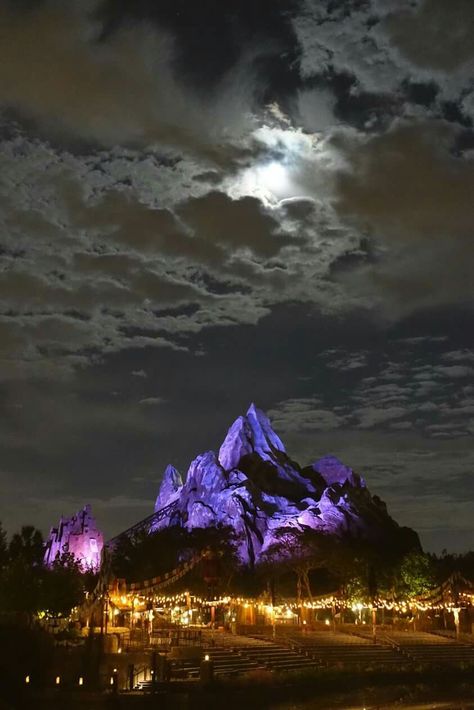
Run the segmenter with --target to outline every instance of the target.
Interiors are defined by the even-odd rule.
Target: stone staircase
[[[258,669],[260,667],[257,661],[248,656],[244,651],[244,647],[239,646],[235,648],[223,647],[215,647],[205,649],[205,654],[209,655],[210,659],[213,663],[214,667],[214,675],[236,675]]]
[[[308,631],[304,633],[295,630],[292,634],[287,634],[282,638],[274,640],[220,634],[217,645],[213,637],[202,649],[202,656],[208,655],[214,666],[214,676],[239,675],[263,669],[274,672],[299,671],[312,668],[334,668],[359,670],[384,669],[411,666],[417,664],[437,667],[474,665],[474,645],[456,641],[446,636],[420,632],[379,632],[375,644],[369,633],[357,635],[340,631]],[[172,661],[172,679],[185,679],[200,678],[200,659]],[[143,690],[151,689],[151,680],[140,683]]]
[[[318,662],[314,659],[300,652],[300,650],[287,645],[271,642],[265,645],[252,645],[240,647],[239,651],[255,662],[260,668],[264,668],[273,671],[288,671],[303,670],[309,668],[313,668],[319,666]]]
[[[378,641],[374,643],[372,639],[358,637],[342,632],[311,632],[296,636],[291,639],[292,647],[309,656],[325,667],[358,668],[368,669],[373,668],[399,666],[407,663],[407,659],[402,656],[392,645]]]
[[[437,666],[457,666],[474,665],[474,645],[460,642],[446,636],[424,632],[391,632],[386,635],[398,648],[402,654],[418,664]]]

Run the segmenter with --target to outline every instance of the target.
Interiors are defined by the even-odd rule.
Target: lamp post
[[[455,634],[456,640],[459,640],[460,630],[460,608],[453,608],[454,619],[455,627]]]

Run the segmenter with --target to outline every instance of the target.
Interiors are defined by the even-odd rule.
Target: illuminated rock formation
[[[302,529],[306,527],[337,535],[347,534],[352,536],[379,538],[384,535],[407,540],[412,545],[417,543],[416,534],[406,533],[390,518],[382,501],[370,494],[363,479],[333,456],[325,456],[310,466],[302,468],[287,455],[284,445],[272,429],[268,417],[252,404],[246,415],[238,418],[230,428],[217,457],[214,452],[208,452],[197,457],[191,464],[184,484],[175,468],[167,466],[158,496],[155,511],[170,506],[170,510],[157,524],[155,529],[176,524],[187,528],[206,527],[220,524],[232,527],[239,537],[241,558],[253,564],[275,539],[275,530],[287,526]]]
[[[44,561],[46,565],[52,565],[54,561],[66,553],[72,554],[83,570],[96,570],[100,567],[101,553],[104,542],[102,532],[97,528],[95,520],[92,515],[90,505],[86,505],[82,510],[69,518],[61,517],[58,527],[52,528],[46,542]]]
[[[328,486],[338,483],[342,485],[347,483],[355,487],[365,487],[365,481],[346,466],[334,456],[329,455],[320,459],[312,465],[312,468],[322,476]]]
[[[277,452],[286,453],[284,445],[272,429],[268,418],[252,403],[246,415],[238,417],[231,427],[219,451],[219,462],[225,470],[230,470],[238,466],[241,459],[244,455],[255,453],[259,455],[261,459],[273,461]]]
[[[179,495],[183,482],[180,474],[174,466],[168,465],[165,470],[159,492],[155,504],[155,511],[159,510],[173,502]]]

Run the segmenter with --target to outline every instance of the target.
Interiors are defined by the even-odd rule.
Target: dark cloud
[[[338,178],[338,210],[345,219],[356,220],[361,229],[381,247],[377,261],[350,272],[348,279],[357,288],[382,301],[387,309],[398,314],[421,307],[452,302],[466,303],[472,299],[471,274],[474,270],[474,252],[472,239],[471,196],[474,189],[474,171],[471,162],[452,155],[453,132],[443,124],[416,123],[411,125],[397,125],[391,131],[368,140],[356,147],[349,144],[347,153],[352,169]]]
[[[474,59],[474,49],[472,41],[474,29],[474,8],[470,0],[450,0],[449,4],[441,0],[423,0],[418,7],[390,14],[385,23],[392,43],[417,66],[429,69],[451,71]]]
[[[284,237],[279,231],[279,222],[263,210],[260,200],[250,197],[233,200],[222,193],[210,192],[205,196],[191,199],[178,209],[178,215],[194,231],[194,239],[202,243],[209,243],[231,248],[234,252],[243,249],[248,249],[256,254],[266,258],[274,256],[285,246],[291,244],[292,240],[288,236]]]
[[[246,54],[249,61],[248,71],[252,71],[265,78],[265,83],[258,88],[269,101],[279,96],[287,97],[288,88],[292,89],[297,76],[299,49],[291,22],[291,17],[301,4],[299,0],[261,0],[257,4],[251,0],[227,0],[225,13],[217,0],[206,0],[195,5],[184,0],[168,0],[158,3],[147,0],[113,0],[105,3],[103,13],[106,23],[106,35],[116,33],[117,29],[127,25],[131,19],[151,22],[169,31],[175,39],[176,51],[173,61],[177,74],[196,91],[213,90]],[[251,57],[258,64],[252,69]]]
[[[177,80],[172,64],[174,55],[173,38],[164,28],[144,22],[128,23],[105,37],[97,13],[104,4],[98,0],[76,0],[66,5],[51,0],[41,3],[25,12],[14,11],[8,1],[0,2],[0,102],[39,122],[51,135],[65,135],[109,146],[119,143],[146,145],[157,141],[202,152],[231,126],[238,134],[245,125],[245,111],[250,104],[253,88],[252,83],[244,80],[243,67],[236,68],[237,74],[229,79],[211,106]]]

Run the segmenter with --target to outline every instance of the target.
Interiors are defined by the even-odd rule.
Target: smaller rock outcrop
[[[45,547],[44,561],[47,566],[50,566],[65,553],[71,553],[84,571],[100,569],[101,554],[104,543],[103,534],[97,527],[96,522],[91,512],[91,505],[86,505],[82,510],[68,518],[61,517],[58,526],[51,528]]]
[[[347,484],[356,487],[365,487],[365,480],[351,470],[352,469],[343,464],[336,456],[328,455],[323,457],[316,462],[312,464],[312,469],[321,475],[328,486],[338,483],[342,485]]]

